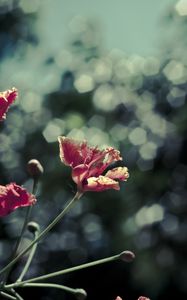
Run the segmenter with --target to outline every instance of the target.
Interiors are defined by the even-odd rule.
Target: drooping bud
[[[36,178],[40,177],[43,174],[44,170],[42,166],[39,161],[35,159],[31,159],[27,164],[27,169],[28,171],[31,176],[31,177]]]
[[[39,232],[40,231],[40,227],[39,224],[33,221],[32,221],[27,224],[27,228],[30,232],[34,234],[35,232]]]
[[[76,289],[75,296],[76,294],[76,297],[78,300],[82,300],[86,299],[87,295],[86,291],[83,289]]]
[[[126,251],[121,252],[119,258],[123,261],[128,262],[132,262],[135,258],[135,254],[131,251],[126,250]]]

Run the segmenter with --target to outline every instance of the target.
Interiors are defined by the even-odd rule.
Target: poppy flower
[[[89,147],[86,141],[80,142],[73,139],[62,136],[58,138],[60,150],[60,158],[63,163],[68,166],[72,167],[72,177],[73,181],[77,184],[78,191],[82,193],[86,191],[94,191],[98,192],[110,189],[120,190],[119,183],[117,180],[126,181],[129,176],[128,169],[125,167],[117,167],[110,170],[104,175],[102,175],[105,170],[111,163],[122,160],[122,158],[119,151],[111,147],[101,150],[96,147]]]
[[[3,92],[0,92],[0,121],[4,120],[5,118],[6,120],[6,114],[9,108],[9,107],[15,100],[18,95],[18,92],[16,88],[12,88],[11,90],[7,90]]]
[[[32,194],[28,193],[26,189],[14,183],[10,183],[5,186],[0,185],[0,217],[6,216],[7,215],[16,209],[20,207],[30,206],[34,204],[35,204],[36,200],[35,196]]]

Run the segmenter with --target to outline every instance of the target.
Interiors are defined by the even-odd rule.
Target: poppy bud
[[[37,178],[41,175],[43,174],[44,170],[42,166],[39,161],[35,159],[31,159],[27,164],[27,169],[29,173],[32,176],[30,177]]]
[[[132,252],[127,250],[122,252],[121,253],[119,258],[124,261],[127,262],[132,262],[135,258],[135,254]]]
[[[27,228],[30,232],[34,234],[37,230],[38,233],[40,231],[40,227],[39,224],[33,221],[32,221],[27,224]]]
[[[87,295],[86,291],[83,289],[76,289],[75,296],[76,294],[76,297],[78,300],[82,300],[86,299]]]

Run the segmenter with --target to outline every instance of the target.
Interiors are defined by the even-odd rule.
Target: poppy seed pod
[[[42,166],[39,161],[35,159],[31,159],[27,164],[27,169],[29,173],[32,176],[30,177],[37,178],[41,176],[39,175],[42,175],[44,171],[43,167]]]

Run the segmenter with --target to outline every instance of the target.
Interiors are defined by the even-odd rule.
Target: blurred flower
[[[58,139],[60,148],[60,157],[62,162],[66,165],[72,167],[72,178],[77,185],[79,192],[92,191],[103,191],[109,189],[120,190],[119,184],[116,180],[126,181],[129,176],[128,169],[125,167],[118,167],[108,171],[105,175],[101,175],[111,163],[122,160],[121,156],[119,151],[111,147],[107,148],[104,150],[100,150],[96,147],[89,147],[86,142],[79,142],[69,138],[60,136]]]
[[[140,300],[151,300],[149,298],[142,296],[141,296],[137,299]],[[115,300],[124,300],[122,298],[118,296]]]
[[[0,120],[2,120],[6,118],[6,114],[9,108],[9,107],[14,101],[18,95],[18,92],[16,88],[12,88],[11,90],[7,90],[3,92],[0,92]]]
[[[0,185],[0,215],[1,217],[5,216],[10,213],[16,209],[20,207],[30,206],[36,203],[36,199],[33,194],[28,193],[26,189],[14,183],[10,183],[5,186]]]

